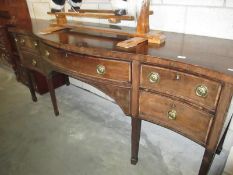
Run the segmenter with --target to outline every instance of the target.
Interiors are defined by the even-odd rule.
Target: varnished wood
[[[195,103],[200,106],[202,106],[209,110],[214,112],[216,108],[218,101],[221,89],[221,84],[218,82],[212,81],[205,78],[203,78],[199,76],[195,76],[191,74],[188,74],[184,72],[176,71],[170,69],[166,69],[159,67],[154,66],[142,65],[141,69],[141,82],[140,87],[147,89],[149,89],[163,93],[172,95],[186,100],[191,102],[192,104]],[[200,97],[196,95],[196,89],[198,85],[205,85],[208,89],[208,95],[205,97]],[[149,75],[153,72],[158,73],[160,77],[159,81],[156,83],[151,83],[149,79]]]
[[[113,19],[126,20],[130,21],[134,20],[134,17],[132,16],[125,15],[121,16],[117,16],[113,14],[106,12],[107,13],[101,12],[103,13],[93,12],[78,13],[74,12],[59,12],[55,13],[56,16],[65,16],[82,17],[89,18],[106,19]],[[53,15],[55,14],[53,13],[48,12],[49,15]]]
[[[51,76],[49,76],[48,78],[47,76],[47,81],[49,89],[49,91],[52,103],[53,105],[54,113],[57,117],[59,114],[59,110],[58,109],[57,102],[55,94],[55,88],[54,90],[53,80]]]
[[[126,62],[122,62],[113,60],[97,58],[83,55],[70,53],[66,52],[62,52],[45,45],[43,45],[41,49],[42,50],[42,54],[45,55],[47,51],[51,54],[48,57],[44,56],[46,60],[52,64],[55,63],[57,67],[64,68],[69,67],[69,71],[73,71],[77,74],[82,74],[87,76],[91,76],[96,78],[114,80],[112,81],[126,82],[130,82],[131,80],[131,76],[130,74],[131,70],[130,63]],[[97,73],[97,65],[101,65],[105,67],[105,72],[102,76]]]
[[[212,121],[214,116],[209,114],[193,108],[190,106],[175,100],[168,98],[152,93],[141,91],[140,95],[139,106],[139,115],[141,119],[147,120],[157,124],[171,129],[186,136],[191,139],[201,144],[201,145],[205,145],[207,140],[208,133],[210,129]],[[174,109],[177,113],[177,117],[173,120],[168,118],[168,112]]]
[[[39,68],[45,75],[52,75],[53,72],[59,72],[80,80],[89,84],[99,89],[113,98],[126,114],[132,116],[131,155],[131,163],[136,164],[138,159],[138,155],[141,126],[141,120],[149,121],[161,125],[185,136],[201,145],[206,149],[199,175],[206,175],[213,159],[219,142],[221,133],[225,119],[225,115],[229,106],[233,90],[233,73],[227,69],[233,67],[232,59],[233,55],[230,51],[233,45],[233,41],[178,34],[167,33],[167,41],[163,46],[147,45],[142,44],[130,49],[122,49],[117,47],[117,43],[128,38],[105,34],[105,36],[101,35],[96,30],[95,32],[84,30],[81,32],[75,32],[66,30],[46,35],[41,35],[34,31],[33,39],[39,40],[39,45],[40,61],[43,66]],[[209,93],[207,97],[203,98],[196,97],[195,90],[197,84],[204,84],[208,87]],[[105,67],[112,67],[109,75],[96,75],[96,65],[106,63]],[[158,84],[152,84],[148,82],[148,74],[152,71],[160,73],[160,80]],[[177,120],[168,120],[166,112],[174,108],[177,112]],[[50,81],[50,85],[51,95],[54,106],[55,112],[58,112],[54,90]],[[17,35],[29,35],[27,31],[12,29],[10,30]],[[22,53],[27,52],[35,53],[33,49],[22,47]],[[50,52],[49,56],[44,55],[47,48]],[[131,28],[124,28],[124,31],[132,32]],[[36,25],[41,23],[45,26],[45,21],[38,21]],[[215,44],[221,42],[221,47]],[[179,80],[175,77],[179,73]],[[91,26],[98,26],[96,23]]]
[[[26,70],[27,77],[28,85],[31,95],[33,101],[36,102],[37,102],[37,99],[34,87],[32,79],[32,76],[29,70]]]
[[[133,61],[132,64],[132,70],[133,74],[132,85],[131,104],[131,117],[132,115],[131,124],[132,129],[131,136],[131,164],[137,164],[138,160],[139,144],[140,140],[141,126],[141,121],[142,120],[138,119],[139,97],[139,85],[140,67],[140,62],[136,61]]]
[[[144,43],[142,42],[147,42],[147,39],[138,37],[134,37],[134,38],[129,39],[118,43],[117,46],[120,47],[128,49],[129,48],[137,46],[139,44]]]
[[[142,3],[142,8],[139,15],[137,23],[137,33],[144,33],[142,34],[148,33],[150,29],[148,28],[150,28],[149,23],[149,12],[150,4],[150,0],[144,0],[142,1],[143,5]]]

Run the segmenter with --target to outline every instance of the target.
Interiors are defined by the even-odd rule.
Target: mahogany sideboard
[[[25,69],[29,70],[38,71],[46,77],[48,84],[55,115],[59,114],[55,93],[54,86],[51,80],[55,73],[62,73],[87,83],[97,88],[113,98],[127,116],[132,118],[131,164],[136,164],[138,160],[138,156],[141,127],[141,121],[144,120],[170,129],[190,139],[204,147],[205,151],[199,173],[199,175],[205,175],[207,174],[216,153],[220,152],[228,128],[224,130],[223,127],[226,121],[226,117],[233,93],[233,41],[213,38],[172,33],[165,33],[167,37],[165,45],[159,47],[156,45],[144,43],[134,48],[128,49],[123,49],[116,46],[117,43],[125,38],[122,36],[105,35],[86,31],[81,33],[76,31],[66,30],[46,35],[42,35],[38,32],[48,26],[50,22],[43,20],[33,20],[32,23],[33,32],[11,28],[20,56],[21,62]],[[30,90],[33,98],[35,98],[34,86],[30,85]]]

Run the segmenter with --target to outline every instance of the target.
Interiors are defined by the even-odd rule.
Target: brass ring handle
[[[175,110],[172,110],[168,111],[167,115],[170,120],[176,120],[177,116],[177,112]]]
[[[96,70],[99,75],[104,75],[106,73],[106,69],[105,66],[101,65],[97,65],[97,66]]]
[[[50,53],[47,49],[45,52],[45,56],[48,57],[50,56]]]
[[[206,97],[208,94],[208,88],[204,85],[198,85],[196,88],[196,95],[200,97]]]
[[[35,66],[37,65],[37,62],[34,58],[32,61],[32,65]]]
[[[153,83],[158,83],[160,79],[160,75],[159,74],[155,72],[151,72],[148,77],[150,82]]]
[[[18,38],[16,38],[14,39],[16,43],[18,42]]]

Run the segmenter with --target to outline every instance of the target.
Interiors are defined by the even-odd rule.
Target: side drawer
[[[130,82],[131,80],[131,65],[129,62],[123,61],[119,61],[101,58],[87,56],[79,54],[76,54],[68,52],[62,52],[55,48],[53,48],[49,46],[44,45],[41,48],[42,53],[43,57],[51,63],[54,64],[60,68],[68,69],[74,73],[77,74],[83,75],[95,78],[105,79],[113,81],[124,82]]]
[[[18,35],[15,37],[15,41],[19,48],[24,49],[22,50],[27,50],[31,52],[35,52],[33,53],[37,54],[39,53],[39,42],[34,38],[30,36],[24,35]]]
[[[203,107],[211,111],[215,111],[219,97],[221,89],[221,84],[217,82],[204,78],[189,74],[173,70],[158,67],[154,66],[142,65],[141,70],[141,76],[140,85],[142,88],[149,89],[171,95],[179,97]]]
[[[24,51],[21,52],[22,57],[20,57],[21,61],[22,64],[24,64],[22,65],[31,69],[38,70],[36,71],[42,72],[43,67],[42,64],[42,60],[40,59],[41,58],[31,53]]]
[[[186,104],[169,98],[161,96],[157,94],[142,91],[140,92],[139,111],[139,116],[140,118],[157,124],[171,129],[205,146],[208,134],[213,118],[213,116],[209,114],[193,108]]]

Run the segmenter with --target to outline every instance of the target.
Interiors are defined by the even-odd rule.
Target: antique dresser
[[[32,23],[33,32],[12,28],[9,29],[13,36],[18,49],[23,67],[28,70],[39,72],[46,77],[48,84],[55,115],[59,114],[52,77],[57,73],[61,73],[85,82],[97,88],[113,98],[127,116],[132,117],[132,146],[131,163],[136,164],[138,160],[138,156],[141,127],[141,121],[144,120],[170,129],[190,139],[204,147],[205,151],[199,173],[199,175],[206,175],[210,167],[216,153],[220,152],[227,129],[223,130],[223,126],[226,121],[226,116],[232,98],[233,90],[233,41],[213,38],[172,33],[165,33],[167,38],[165,44],[161,46],[144,43],[133,48],[129,49],[123,49],[116,46],[117,43],[125,38],[121,36],[106,35],[90,32],[81,32],[69,30],[65,30],[46,35],[41,35],[40,31],[49,25],[49,21],[41,20],[33,20]],[[29,85],[33,99],[36,98],[33,85]]]

